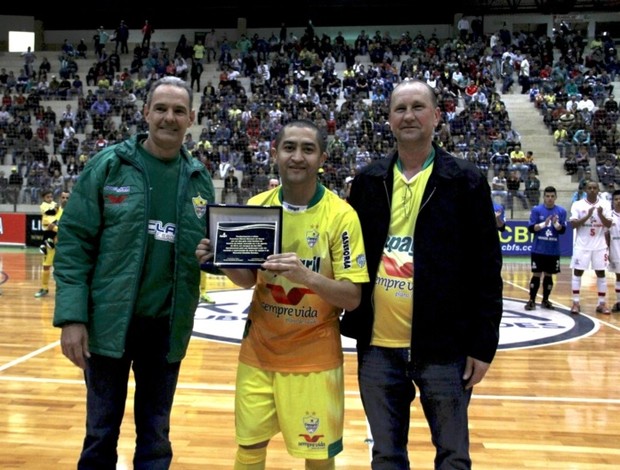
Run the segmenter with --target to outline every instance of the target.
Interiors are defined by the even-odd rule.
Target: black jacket
[[[499,326],[502,314],[502,259],[489,185],[478,168],[469,162],[456,158],[435,146],[436,155],[433,169],[425,189],[416,225],[414,240],[414,308],[412,321],[411,360],[443,362],[467,356],[491,363],[499,342]],[[394,152],[391,157],[380,160],[363,168],[353,181],[349,201],[360,216],[371,283],[364,285],[361,303],[357,309],[345,312],[341,322],[341,334],[357,339],[359,348],[370,344],[374,316],[372,292],[389,225],[394,166],[398,156]]]

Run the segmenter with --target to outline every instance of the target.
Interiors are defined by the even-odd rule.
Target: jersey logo
[[[167,242],[174,243],[175,239],[176,229],[176,225],[173,223],[168,223],[164,224],[162,221],[154,220],[149,220],[148,227],[148,233],[154,236],[155,240],[158,240]]]
[[[344,231],[341,236],[343,251],[343,265],[344,269],[348,269],[352,267],[351,257],[350,238],[348,232]]]
[[[199,193],[198,196],[192,197],[192,203],[194,210],[195,214],[199,219],[203,218],[206,212],[206,209],[208,201],[203,198]]]
[[[109,194],[105,196],[111,204],[120,204],[124,202],[127,196],[125,195],[121,195]]]
[[[319,238],[319,233],[315,230],[313,229],[306,232],[306,241],[309,247],[311,248],[315,246]]]
[[[307,294],[311,294],[314,292],[310,289],[298,287],[294,287],[287,293],[285,292],[283,287],[279,285],[267,284],[265,285],[270,291],[275,301],[281,304],[288,305],[297,305],[303,298]]]
[[[128,186],[116,186],[106,185],[104,188],[105,191],[109,191],[117,193],[129,193],[130,191],[130,187]]]
[[[391,258],[384,255],[382,259],[386,274],[393,277],[404,278],[412,278],[414,270],[412,262],[407,262],[399,266],[396,259]]]

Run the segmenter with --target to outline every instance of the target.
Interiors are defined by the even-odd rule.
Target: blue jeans
[[[468,418],[467,412],[472,390],[465,390],[462,378],[466,358],[448,363],[410,363],[408,348],[389,348],[370,346],[366,348],[358,348],[358,378],[362,401],[374,440],[371,466],[372,470],[406,470],[410,468],[407,449],[410,417],[410,406],[415,397],[417,385],[420,393],[420,401],[431,432],[432,442],[436,449],[434,468],[438,470],[470,469]]]
[[[119,359],[92,354],[84,375],[87,388],[87,406],[86,435],[78,465],[78,470],[115,470],[117,461],[117,445],[127,397],[129,372],[132,368],[136,385],[134,396],[134,406],[136,442],[133,464],[135,470],[168,470],[173,456],[169,438],[170,416],[180,368],[180,362],[168,363],[166,358],[169,348],[169,317],[154,319],[137,318],[132,321],[128,334],[125,355]]]

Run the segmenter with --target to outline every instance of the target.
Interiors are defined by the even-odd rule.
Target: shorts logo
[[[318,430],[319,422],[320,422],[319,418],[315,416],[315,413],[310,414],[308,411],[307,414],[303,419],[303,423],[306,430],[309,434],[313,434]]]
[[[299,436],[304,438],[305,441],[309,443],[315,443],[319,441],[322,437],[325,437],[322,435],[318,435],[312,436],[305,434],[300,434]]]
[[[316,416],[314,412],[312,413],[307,412],[306,416],[303,419],[303,424],[308,434],[300,434],[298,436],[303,438],[308,447],[313,447],[325,436],[320,434],[314,435],[314,434],[318,429],[320,423],[320,419]],[[325,444],[318,444],[321,448]]]

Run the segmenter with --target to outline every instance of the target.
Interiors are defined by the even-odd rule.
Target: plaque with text
[[[282,206],[248,206],[212,204],[207,207],[207,236],[211,241],[214,254],[213,259],[205,264],[221,268],[259,268],[270,254],[281,253]]]

